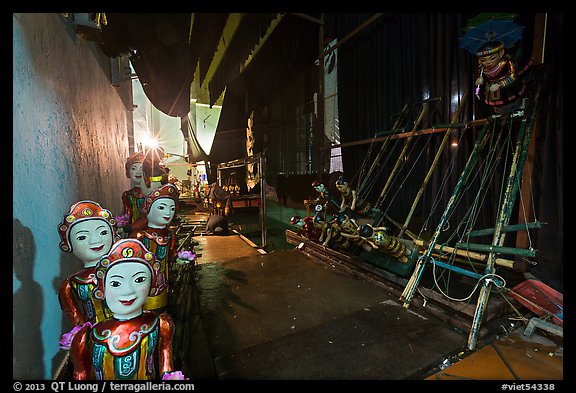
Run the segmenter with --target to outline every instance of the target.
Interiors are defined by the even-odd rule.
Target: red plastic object
[[[542,309],[546,310],[555,316],[553,318],[553,323],[559,326],[563,326],[563,294],[560,293],[539,280],[529,279],[512,288],[510,295],[520,303],[539,316],[541,316],[546,313]],[[535,304],[543,309],[538,308],[534,304]]]

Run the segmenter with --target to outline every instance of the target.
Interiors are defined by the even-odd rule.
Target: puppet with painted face
[[[159,315],[142,309],[148,297],[158,291],[156,276],[159,272],[160,264],[155,257],[140,241],[133,239],[124,239],[115,243],[109,253],[101,258],[96,268],[96,285],[93,296],[107,303],[113,314],[112,318],[103,322],[99,322],[92,326],[84,326],[73,338],[70,351],[73,368],[73,380],[158,380],[173,373],[172,341],[174,334],[174,325],[170,316],[165,313]]]
[[[322,183],[316,180],[312,184],[312,186],[319,194],[315,201],[316,204],[322,204],[326,213],[329,209],[331,212],[335,212],[339,211],[340,207],[334,200],[329,189]]]
[[[349,243],[345,243],[350,246],[355,246],[363,249],[366,251],[371,251],[371,246],[362,238],[358,232],[358,225],[355,220],[342,213],[336,213],[329,222],[330,226],[327,238],[328,242],[335,232],[338,237],[348,239]],[[349,247],[348,251],[353,250],[353,247]],[[339,241],[342,245],[342,240]]]
[[[475,54],[478,62],[478,76],[475,83],[477,87],[477,93],[478,97],[480,92],[480,87],[484,85],[484,100],[486,104],[493,108],[494,112],[499,114],[512,112],[520,107],[522,98],[525,94],[526,86],[524,80],[518,76],[521,74],[517,72],[516,65],[507,53],[502,43],[498,42],[488,42],[481,47]]]
[[[340,176],[336,183],[336,187],[340,193],[341,197],[340,212],[344,212],[348,209],[353,212],[360,214],[366,214],[370,209],[370,204],[365,201],[359,199],[356,190],[352,189],[349,185],[348,181],[344,177]]]
[[[144,308],[148,310],[153,310],[161,312],[167,307],[168,301],[168,290],[169,266],[176,258],[176,239],[170,227],[170,224],[176,213],[178,197],[178,189],[173,184],[169,183],[153,191],[147,196],[143,210],[146,215],[147,224],[144,228],[134,232],[131,232],[130,237],[140,240],[156,257],[160,264],[160,270],[157,278],[158,282],[157,285],[158,289],[157,293],[149,297]]]
[[[61,283],[58,296],[61,308],[73,325],[81,325],[87,322],[96,322],[104,320],[110,317],[111,313],[105,303],[92,297],[92,291],[95,285],[94,270],[96,265],[101,257],[109,252],[113,244],[118,238],[116,234],[115,221],[110,211],[102,208],[98,203],[86,200],[78,202],[71,206],[70,211],[64,215],[63,221],[58,225],[58,231],[61,239],[60,247],[63,252],[72,253],[82,261],[83,269],[70,276]]]
[[[323,241],[324,235],[324,231],[319,226],[319,224],[315,224],[314,221],[315,217],[309,216],[303,218],[297,215],[290,218],[290,224],[298,228],[298,232],[304,237],[312,241],[319,243]]]
[[[130,180],[131,188],[122,194],[123,212],[126,217],[127,222],[124,230],[127,234],[136,221],[143,217],[142,209],[144,205],[145,197],[142,191],[145,185],[144,174],[144,156],[141,152],[136,152],[129,157],[125,165],[126,175]]]

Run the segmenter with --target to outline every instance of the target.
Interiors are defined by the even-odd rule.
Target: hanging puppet
[[[246,152],[249,159],[254,156],[254,148],[255,140],[254,135],[252,129],[254,112],[252,111],[249,118],[248,117],[246,132]],[[259,176],[256,170],[255,164],[250,163],[246,165],[247,170],[247,174],[246,183],[249,191],[253,189],[256,185],[260,181]]]
[[[304,237],[315,242],[322,243],[325,237],[326,237],[327,223],[323,221],[321,215],[317,215],[313,216],[308,216],[303,218],[299,216],[293,216],[290,220],[290,224],[295,226],[299,229],[299,233]]]
[[[147,196],[143,210],[146,215],[147,223],[144,228],[130,233],[130,238],[134,238],[139,240],[153,253],[160,264],[160,269],[157,276],[158,281],[155,292],[149,297],[144,307],[147,310],[154,310],[158,312],[164,311],[168,303],[168,281],[170,268],[169,266],[176,258],[176,239],[172,231],[169,227],[176,213],[178,198],[178,190],[173,184],[169,183],[153,191]]]
[[[347,209],[358,214],[367,214],[370,210],[370,204],[363,200],[359,200],[356,190],[352,189],[349,185],[348,181],[341,175],[336,182],[336,187],[341,195],[340,212],[345,212]]]
[[[105,302],[92,298],[92,291],[96,283],[94,270],[100,258],[109,252],[113,244],[119,238],[116,234],[116,224],[111,212],[103,208],[96,202],[86,200],[74,203],[57,228],[61,239],[60,248],[63,252],[72,253],[82,261],[83,269],[72,275],[62,282],[59,288],[58,298],[62,310],[73,325],[82,325],[87,322],[97,322],[105,320],[111,317],[111,313]]]
[[[340,207],[333,198],[331,193],[329,189],[322,183],[317,180],[312,183],[312,186],[319,194],[315,201],[316,204],[320,204],[324,206],[324,211],[327,212],[330,210],[333,212],[336,212],[340,210]]]
[[[475,93],[479,99],[483,98],[484,102],[497,114],[509,113],[521,108],[522,99],[526,93],[526,85],[522,74],[529,68],[529,64],[521,69],[508,51],[518,41],[522,39],[523,27],[512,21],[515,15],[511,14],[481,14],[469,21],[465,34],[461,39],[461,46],[468,51],[476,56],[478,65],[475,83],[476,89]]]
[[[172,340],[174,333],[174,325],[170,316],[165,313],[159,315],[142,309],[148,296],[156,291],[156,276],[159,272],[160,264],[149,250],[140,241],[133,239],[124,239],[115,243],[110,252],[101,259],[96,268],[96,283],[93,296],[102,301],[106,301],[113,313],[113,317],[107,321],[99,322],[92,326],[84,326],[73,338],[70,350],[74,380],[149,380],[172,379],[177,375],[183,379],[181,372],[173,372]]]
[[[123,217],[118,217],[119,225],[124,233],[129,233],[134,223],[143,217],[142,208],[144,204],[145,196],[142,191],[142,189],[144,182],[144,173],[143,169],[144,161],[144,155],[139,152],[134,152],[127,160],[125,166],[125,171],[126,175],[130,180],[130,184],[131,188],[122,194],[123,212]]]

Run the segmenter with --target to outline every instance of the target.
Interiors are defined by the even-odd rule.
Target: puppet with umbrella
[[[512,14],[481,14],[468,21],[464,36],[460,40],[461,47],[474,54],[478,60],[478,69],[476,83],[476,95],[480,100],[481,86],[484,86],[484,101],[498,114],[508,113],[519,109],[521,102],[526,90],[526,86],[521,77],[527,67],[519,71],[516,64],[506,50],[514,46],[516,42],[522,39],[523,27],[513,21],[516,15]]]

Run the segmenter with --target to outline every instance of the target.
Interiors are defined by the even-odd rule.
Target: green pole
[[[538,221],[534,221],[534,222],[518,224],[510,225],[502,227],[502,232],[513,232],[528,229],[540,229],[542,224],[542,223]],[[473,237],[489,235],[493,235],[495,228],[489,228],[485,229],[475,230],[468,233],[468,237]]]
[[[516,248],[510,247],[506,247],[491,245],[468,243],[456,243],[455,247],[459,249],[474,251],[489,252],[504,254],[517,255],[521,256],[534,257],[536,252],[533,250]]]
[[[519,186],[523,168],[526,158],[535,119],[538,107],[539,91],[537,91],[533,100],[528,104],[531,110],[529,116],[526,116],[527,107],[524,113],[519,132],[516,149],[514,155],[514,159],[511,165],[510,172],[507,182],[505,196],[499,214],[493,237],[492,245],[497,246],[502,246],[505,239],[505,233],[501,229],[508,224]],[[476,346],[477,336],[484,313],[487,306],[491,285],[491,280],[484,280],[481,287],[471,329],[468,340],[468,346],[470,350],[474,350]],[[487,265],[485,270],[485,274],[493,274],[495,271],[494,267],[496,254],[492,251],[488,256]]]
[[[436,229],[430,242],[430,245],[425,254],[419,258],[412,275],[404,289],[400,299],[404,301],[404,307],[407,308],[411,302],[414,292],[423,272],[426,261],[430,259],[430,255],[434,249],[442,228],[452,210],[455,203],[471,172],[477,161],[480,152],[487,142],[489,134],[487,132],[489,124],[486,124],[481,130],[473,149],[456,185],[452,195],[446,207],[439,224]]]

